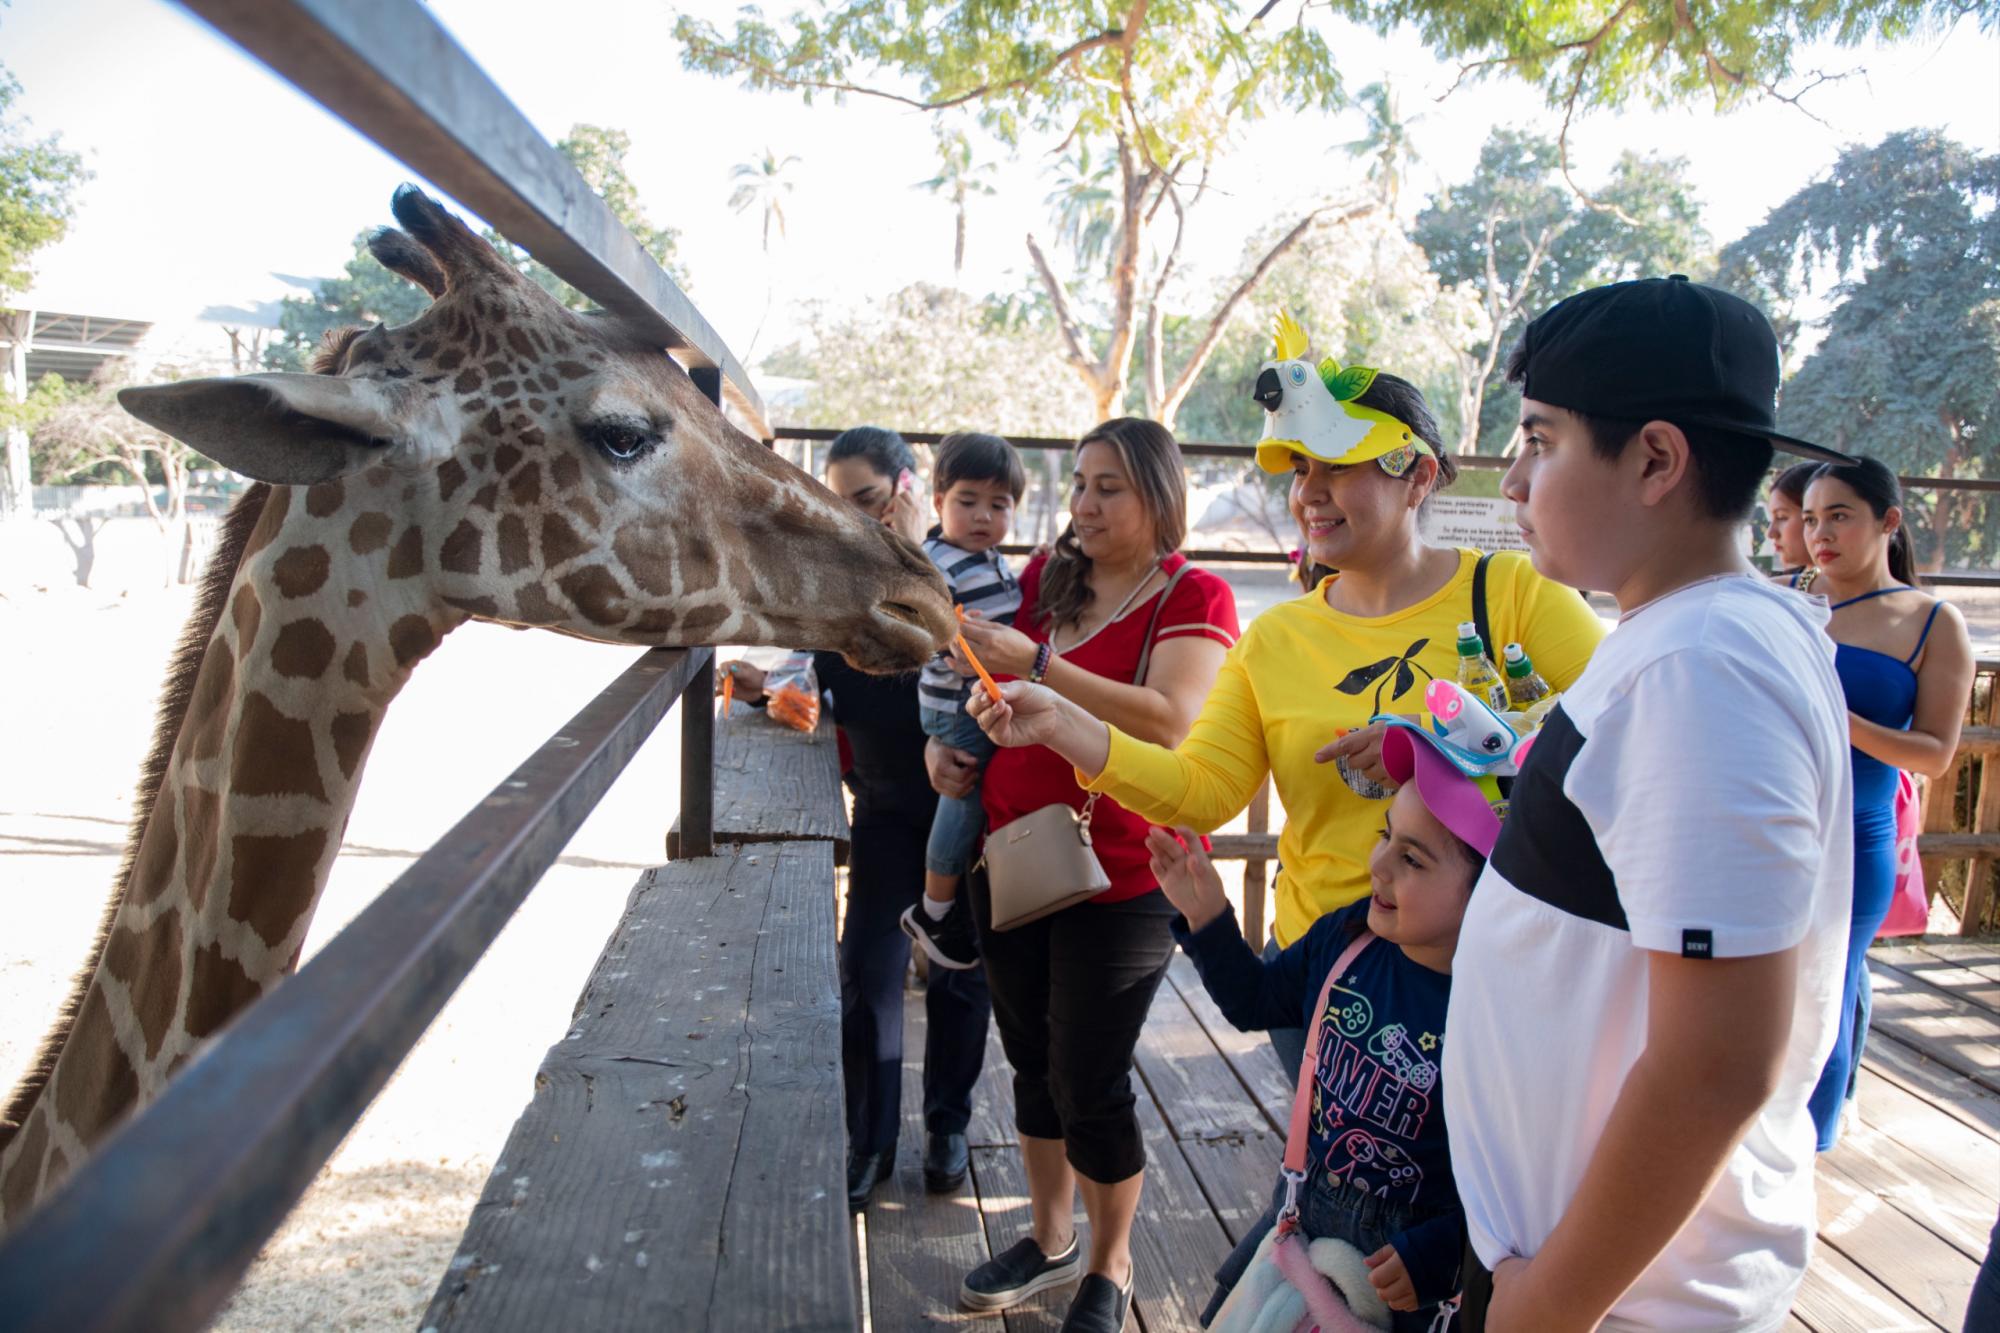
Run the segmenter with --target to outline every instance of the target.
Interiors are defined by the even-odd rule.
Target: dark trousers
[[[846,912],[838,947],[842,1002],[842,1052],[849,1148],[856,1153],[890,1152],[897,1144],[903,1057],[903,984],[911,947],[897,920],[923,893],[929,810],[898,818],[863,821],[858,810],[852,837]],[[925,997],[926,1015],[923,1098],[926,1131],[961,1134],[969,1123],[972,1093],[983,1065],[990,1005],[983,968],[963,970],[931,969]]]
[[[1026,1136],[1064,1141],[1068,1163],[1087,1180],[1111,1185],[1139,1173],[1146,1164],[1130,1078],[1136,1042],[1175,946],[1169,925],[1174,911],[1158,891],[1114,904],[1083,903],[1006,932],[992,931],[990,894],[985,874],[975,871],[967,880],[986,964],[994,1015],[1014,1077],[1017,1129]]]
[[[1476,1252],[1468,1241],[1461,1267],[1463,1286],[1460,1311],[1452,1333],[1484,1333],[1494,1289],[1492,1273],[1483,1266]]]

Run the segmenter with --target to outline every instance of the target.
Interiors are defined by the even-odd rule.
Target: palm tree
[[[801,160],[794,154],[781,159],[768,146],[757,160],[734,165],[730,178],[737,183],[729,198],[729,207],[739,215],[756,208],[761,211],[762,249],[766,257],[767,292],[764,307],[753,335],[742,355],[748,363],[760,338],[774,299],[774,278],[769,261],[773,225],[782,241],[786,236],[786,226],[783,205],[785,197],[793,192],[796,185],[789,170]]]
[[[960,130],[947,131],[941,125],[938,129],[940,171],[937,175],[912,187],[949,198],[955,212],[954,266],[954,282],[962,272],[966,244],[968,200],[971,195],[993,196],[997,190],[987,179],[996,169],[991,162],[974,162],[971,144]]]
[[[731,171],[731,179],[738,182],[729,198],[729,208],[740,214],[757,207],[762,211],[762,247],[766,254],[770,252],[771,233],[774,223],[781,240],[785,237],[784,199],[796,186],[788,171],[801,160],[795,155],[788,155],[780,160],[768,146],[756,161],[736,164]]]
[[[1057,185],[1045,198],[1051,208],[1058,238],[1070,247],[1080,267],[1088,269],[1104,258],[1116,231],[1118,194],[1112,182],[1117,170],[1116,160],[1108,156],[1094,162],[1088,145],[1080,144],[1057,164]]]
[[[1405,121],[1400,115],[1396,95],[1388,82],[1375,82],[1362,89],[1357,99],[1364,108],[1367,119],[1367,134],[1342,146],[1351,156],[1371,158],[1367,177],[1390,209],[1394,209],[1407,170],[1420,160],[1414,148],[1410,128],[1421,116]]]

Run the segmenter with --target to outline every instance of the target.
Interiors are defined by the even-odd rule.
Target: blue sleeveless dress
[[[1836,1146],[1842,1105],[1849,1098],[1865,1043],[1871,994],[1865,953],[1890,908],[1895,880],[1895,802],[1900,778],[1898,769],[1852,748],[1854,827],[1853,905],[1840,1026],[1834,1047],[1809,1103],[1822,1152]],[[1918,681],[1913,664],[1925,645],[1941,603],[1935,602],[1914,650],[1904,659],[1846,644],[1837,644],[1836,667],[1850,711],[1888,729],[1907,730],[1913,719]],[[1833,610],[1875,597],[1918,590],[1897,586],[1872,592],[1833,605]]]

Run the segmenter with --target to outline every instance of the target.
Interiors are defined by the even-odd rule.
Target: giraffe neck
[[[227,600],[203,651],[184,717],[97,959],[47,1080],[0,1153],[0,1221],[19,1216],[62,1177],[120,1117],[155,1097],[196,1048],[293,968],[339,846],[379,721],[415,665],[463,615],[424,607],[418,578],[399,588],[382,564],[350,563],[347,523],[314,523],[288,510],[326,500],[320,488],[294,493],[276,488],[245,549]]]

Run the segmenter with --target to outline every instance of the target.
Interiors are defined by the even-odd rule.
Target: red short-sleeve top
[[[1081,810],[1085,797],[1071,765],[1045,746],[998,750],[984,773],[982,799],[990,830],[1058,801]],[[1143,840],[1150,825],[1107,797],[1099,797],[1092,814],[1093,847],[1112,884],[1092,902],[1121,902],[1156,890]],[[1158,617],[1155,645],[1177,638],[1201,637],[1232,647],[1239,630],[1233,591],[1222,578],[1196,566],[1179,580]],[[1062,651],[1068,663],[1120,683],[1132,683],[1159,593],[1129,609],[1076,648]],[[1022,612],[1014,626],[1038,643],[1048,639],[1049,626],[1034,615],[1044,558],[1036,558],[1021,573]],[[1176,552],[1161,566],[1170,575],[1188,561]]]

